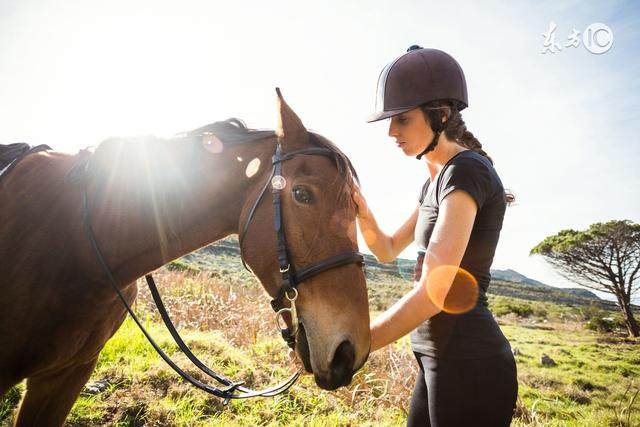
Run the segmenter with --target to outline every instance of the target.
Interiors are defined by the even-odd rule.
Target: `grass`
[[[254,425],[287,424],[300,425],[312,422],[333,424],[356,423],[364,419],[365,413],[373,424],[395,424],[403,422],[404,412],[393,403],[393,398],[389,396],[390,412],[378,407],[374,412],[369,402],[376,395],[380,397],[389,392],[389,384],[381,378],[381,371],[389,368],[387,361],[380,360],[356,377],[354,387],[335,393],[318,390],[311,377],[305,376],[289,393],[270,399],[257,399],[249,401],[235,401],[224,407],[221,401],[191,387],[183,382],[154,354],[132,322],[127,320],[119,332],[105,347],[92,380],[109,380],[109,389],[95,395],[82,395],[76,404],[68,421],[71,426],[108,424],[123,425]],[[245,350],[232,346],[220,335],[189,330],[185,335],[186,341],[208,365],[218,368],[226,375],[247,380],[249,387],[264,387],[286,378],[291,372],[285,347],[277,337],[265,337]],[[153,334],[159,337],[163,347],[170,349],[168,335],[157,325],[152,325]],[[182,366],[190,366],[184,356],[173,354],[175,360]],[[189,374],[204,379],[197,371],[188,369]]]
[[[365,367],[357,373],[351,385],[333,392],[321,391],[310,376],[304,376],[288,393],[273,398],[234,401],[225,407],[221,401],[182,382],[153,351],[132,321],[128,319],[105,347],[89,384],[76,403],[67,421],[70,426],[114,425],[119,426],[204,425],[405,425],[408,404],[417,368],[406,339],[371,355]],[[640,426],[640,411],[637,396],[640,384],[640,355],[637,342],[615,333],[603,333],[585,329],[585,319],[603,313],[558,305],[493,296],[490,300],[492,307],[503,315],[498,319],[517,354],[519,399],[514,426]],[[180,266],[160,273],[158,283],[168,308],[187,342],[203,361],[229,377],[246,380],[250,387],[260,388],[274,384],[292,373],[286,347],[275,329],[268,299],[255,280],[226,269],[208,270]],[[141,291],[136,305],[159,344],[190,374],[204,380],[176,350],[153,308],[148,292]],[[373,311],[381,310],[411,286],[401,279],[391,283],[375,278],[368,282]],[[0,401],[0,425],[8,425],[23,389],[21,384]],[[540,364],[541,355],[549,355],[558,365],[551,367]]]
[[[617,422],[625,405],[624,396],[627,387],[637,389],[640,385],[640,365],[638,361],[638,346],[635,341],[614,337],[604,337],[599,334],[584,330],[580,324],[570,322],[541,325],[508,321],[501,326],[514,348],[518,349],[517,361],[519,382],[519,395],[523,405],[530,413],[534,411],[540,425],[585,426],[624,425]],[[540,362],[541,356],[547,354],[558,364],[551,367],[543,366]],[[630,417],[628,425],[640,425],[640,412],[635,406],[635,414]],[[528,425],[518,421],[515,425]]]

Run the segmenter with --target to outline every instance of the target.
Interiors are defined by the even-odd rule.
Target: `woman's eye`
[[[399,118],[398,121],[400,124],[406,124],[408,121],[408,119],[404,118]]]
[[[311,192],[307,189],[301,186],[297,186],[293,188],[293,195],[296,201],[300,203],[306,204],[310,204],[313,202],[313,198]]]

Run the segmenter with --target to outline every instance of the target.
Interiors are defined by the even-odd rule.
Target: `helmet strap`
[[[436,147],[439,141],[439,137],[440,135],[444,130],[446,128],[447,122],[445,122],[441,124],[440,128],[436,131],[435,132],[434,136],[431,142],[421,153],[416,156],[416,159],[421,160],[422,157],[426,154],[434,150]]]
[[[440,134],[440,131],[439,131],[435,133],[434,137],[431,142],[421,153],[416,156],[416,159],[421,160],[422,156],[432,151],[436,148]]]

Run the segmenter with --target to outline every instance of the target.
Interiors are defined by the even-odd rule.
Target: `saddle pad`
[[[15,144],[3,145],[0,144],[0,181],[10,172],[21,159],[32,153],[52,149],[48,146],[43,144],[33,147],[26,143],[13,143]]]

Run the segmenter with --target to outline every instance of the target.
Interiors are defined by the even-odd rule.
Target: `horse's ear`
[[[290,151],[292,146],[303,146],[307,144],[308,140],[308,133],[300,119],[285,101],[279,88],[276,88],[278,99],[279,122],[276,133],[286,152],[288,146]]]

